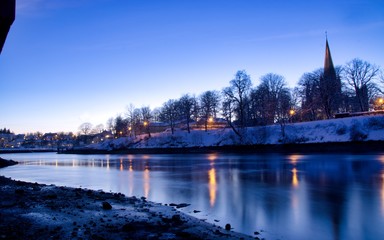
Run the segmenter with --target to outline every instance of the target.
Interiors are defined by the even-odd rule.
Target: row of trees
[[[230,81],[228,86],[220,91],[212,90],[204,92],[198,96],[186,94],[177,99],[171,99],[164,103],[162,107],[151,110],[148,106],[137,108],[131,104],[127,108],[124,116],[109,119],[106,128],[118,136],[125,136],[146,133],[150,136],[150,127],[159,122],[166,124],[173,133],[176,126],[181,123],[186,126],[186,130],[190,133],[190,125],[192,121],[201,123],[207,131],[209,119],[224,118],[237,135],[242,136],[241,132],[245,127],[252,126],[267,125],[277,123],[283,125],[289,121],[308,121],[324,119],[332,117],[328,110],[330,102],[338,102],[338,112],[368,111],[371,103],[383,92],[379,86],[384,83],[383,75],[379,67],[368,62],[358,59],[354,59],[343,66],[336,67],[336,75],[341,85],[341,94],[337,95],[337,99],[330,99],[326,91],[322,90],[321,80],[324,76],[324,69],[319,69],[303,74],[294,90],[289,88],[284,77],[274,73],[268,73],[260,78],[260,84],[254,88],[250,77],[245,70],[238,71],[235,75],[234,79]],[[82,124],[81,129],[84,134],[101,131],[101,125],[94,129],[87,125]]]
[[[11,133],[10,129],[3,128],[5,129],[0,129],[0,134],[10,134]]]
[[[372,104],[375,108],[381,108],[375,101],[380,95],[384,94],[380,86],[384,84],[384,77],[382,72],[379,67],[361,59],[354,59],[343,66],[339,66],[335,68],[336,72],[336,77],[341,83],[341,93],[331,102],[338,102],[338,108],[337,112],[362,112],[369,111]],[[300,110],[301,116],[300,121],[308,121],[334,117],[331,115],[327,115],[327,104],[329,104],[327,97],[330,93],[322,89],[321,82],[324,73],[324,69],[318,69],[312,72],[305,73],[298,82],[298,86],[294,89],[293,93],[296,98],[296,107]]]

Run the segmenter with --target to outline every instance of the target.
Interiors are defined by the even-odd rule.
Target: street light
[[[289,112],[289,117],[290,115],[289,119],[292,124],[293,121],[293,117],[295,114],[295,110],[293,109],[292,108]]]
[[[374,110],[384,110],[384,99],[381,97],[379,97],[379,99],[378,97],[374,103]]]

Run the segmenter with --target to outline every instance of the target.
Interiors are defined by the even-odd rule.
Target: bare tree
[[[214,91],[206,91],[200,95],[200,115],[201,117],[204,121],[205,131],[209,130],[208,129],[208,122],[211,117],[216,119],[216,113],[217,115],[218,108],[220,101],[220,96],[218,92]]]
[[[92,129],[92,133],[96,134],[101,133],[102,133],[104,129],[104,125],[103,124],[99,124],[97,125]]]
[[[115,128],[114,127],[114,118],[110,118],[108,119],[106,125],[107,123],[107,130],[109,130],[112,134],[116,133],[114,131]]]
[[[161,113],[161,109],[162,108],[158,107],[152,110],[152,117],[153,121],[158,122],[160,121],[160,118],[159,117]]]
[[[291,95],[289,89],[285,87],[286,88],[282,88],[280,92],[278,93],[278,97],[276,109],[276,117],[277,121],[280,125],[282,134],[282,138],[285,139],[286,136],[285,131],[285,127],[288,122],[290,118],[290,111],[292,106],[291,101]]]
[[[84,135],[88,135],[90,132],[92,128],[93,127],[91,123],[87,122],[83,123],[79,126],[79,128],[80,132],[84,134]]]
[[[177,119],[178,119],[178,114],[176,100],[171,99],[164,103],[162,108],[159,117],[162,121],[167,123],[170,125],[171,129],[171,133],[174,134],[174,131]]]
[[[125,115],[128,122],[128,125],[129,135],[135,135],[134,127],[135,117],[135,108],[133,104],[128,104],[130,105],[126,106],[126,110]]]
[[[262,110],[266,119],[266,124],[273,124],[277,119],[279,112],[279,106],[283,104],[282,101],[287,98],[283,96],[288,92],[287,85],[283,76],[272,73],[269,73],[261,77],[261,83],[258,87],[259,90],[259,94],[263,95],[263,103],[264,109]]]
[[[301,110],[301,119],[305,121],[312,121],[318,119],[321,112],[321,106],[322,106],[321,102],[320,83],[320,79],[324,69],[319,69],[312,72],[303,74],[298,83],[297,92],[299,96],[300,100]]]
[[[377,86],[375,82],[378,77],[379,71],[379,67],[375,66],[368,62],[357,58],[355,58],[346,64],[344,68],[344,75],[347,82],[353,91],[355,95],[356,101],[359,111],[369,111],[369,102],[371,99],[374,91],[377,91]]]
[[[384,94],[384,69],[381,69],[380,72],[380,79],[379,77],[380,81],[380,85],[379,90],[381,94]]]
[[[128,134],[128,123],[127,119],[125,119],[121,116],[120,115],[115,118],[114,128],[115,126],[115,135],[119,137],[127,136]]]
[[[129,136],[136,136],[136,135],[141,133],[143,129],[142,120],[142,113],[141,109],[135,108],[136,107],[132,104],[131,104],[126,107],[126,112],[125,114],[127,122],[128,128],[128,132]]]
[[[141,115],[143,123],[144,129],[147,133],[149,138],[150,136],[151,138],[150,129],[150,122],[152,118],[152,115],[151,110],[149,106],[145,106],[147,107],[143,107],[139,110],[141,111]]]
[[[246,125],[246,117],[247,97],[252,85],[250,77],[245,70],[241,70],[236,73],[234,79],[230,81],[230,86],[223,89],[223,93],[225,100],[226,98],[225,104],[227,107],[228,111],[230,105],[233,110],[237,110],[236,113],[239,127],[244,128]]]
[[[189,132],[190,134],[190,122],[193,116],[195,107],[197,105],[197,101],[195,97],[191,97],[190,95],[186,94],[179,99],[181,114],[182,118],[186,121],[188,134]]]

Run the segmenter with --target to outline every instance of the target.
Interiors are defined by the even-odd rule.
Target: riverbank
[[[384,152],[384,116],[379,116],[361,116],[346,118],[297,123],[290,123],[283,126],[277,125],[260,126],[244,128],[237,135],[231,128],[209,129],[208,131],[200,130],[194,130],[189,133],[181,129],[175,130],[173,134],[169,132],[154,133],[150,136],[146,134],[134,136],[130,136],[108,139],[79,148],[71,149],[68,153],[140,153],[144,154],[153,153],[157,154],[162,153],[196,153],[219,152],[230,152],[239,153],[243,152],[266,153],[270,152],[291,153],[320,153],[327,152],[331,153],[346,152]]]
[[[55,149],[44,149],[34,148],[30,149],[18,148],[3,148],[5,149],[0,149],[0,154],[11,153],[32,153],[49,152],[57,152],[57,150]]]
[[[6,160],[0,157],[0,168],[2,168],[18,164],[18,162],[11,160]]]
[[[356,141],[354,142],[337,142],[315,143],[289,144],[265,144],[243,145],[214,146],[200,147],[176,147],[158,148],[154,147],[142,148],[131,148],[109,149],[110,150],[102,149],[85,148],[67,149],[58,153],[75,154],[171,154],[194,153],[284,153],[282,154],[296,153],[363,153],[384,152],[384,141]]]
[[[256,239],[249,236],[233,232],[208,223],[180,212],[176,209],[187,205],[185,204],[176,204],[169,206],[147,201],[145,198],[127,197],[119,193],[109,193],[78,188],[60,187],[12,180],[0,175],[0,239],[7,239]]]

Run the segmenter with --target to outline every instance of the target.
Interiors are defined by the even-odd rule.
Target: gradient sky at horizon
[[[323,67],[325,44],[325,30],[327,33],[334,64],[342,65],[354,58],[359,58],[384,67],[384,0],[336,0],[293,1],[279,0],[268,1],[250,0],[165,0],[160,1],[140,0],[17,0],[16,19],[8,35],[0,60],[0,128],[10,128],[14,133],[40,132],[77,132],[80,123],[106,124],[107,119],[124,113],[127,105],[159,107],[169,99],[176,99],[187,93],[198,95],[207,90],[220,90],[228,85],[237,70],[245,70],[250,74],[254,86],[258,86],[260,77],[271,72],[284,76],[290,87],[294,87],[303,73]]]

